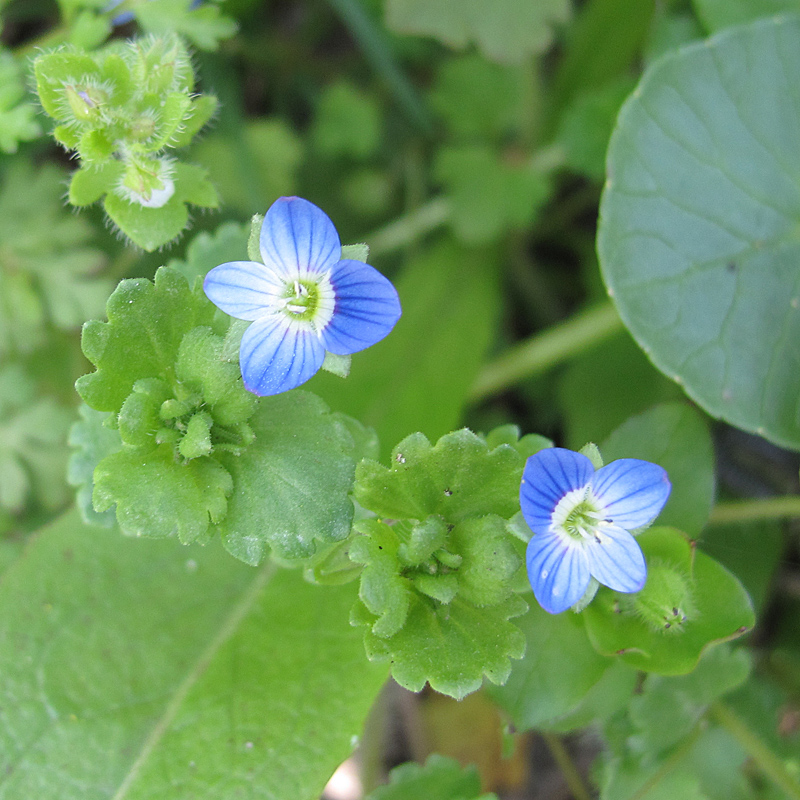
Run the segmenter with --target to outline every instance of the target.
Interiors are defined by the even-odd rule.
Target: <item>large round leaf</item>
[[[685,47],[655,63],[621,111],[608,156],[608,180],[602,200],[598,248],[604,279],[625,323],[656,366],[685,387],[687,393],[713,415],[786,446],[800,448],[800,138],[800,19],[786,16],[728,30],[710,40]]]

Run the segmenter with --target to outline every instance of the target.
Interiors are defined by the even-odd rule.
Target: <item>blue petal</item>
[[[600,583],[618,592],[631,593],[642,589],[646,580],[646,566],[643,554],[636,540],[627,530],[614,526],[603,526],[596,539],[587,540],[584,545],[590,572]]]
[[[315,332],[308,326],[289,319],[281,312],[260,319],[247,328],[243,336],[240,351],[240,363],[245,387],[250,391],[261,396],[278,394],[294,388],[309,380],[320,368],[324,359],[325,351]]]
[[[658,515],[669,497],[671,486],[666,471],[658,465],[638,459],[620,459],[609,464],[597,471],[592,481],[592,492],[602,507],[602,512],[607,520],[627,530],[634,530],[650,524]]]
[[[529,541],[526,557],[528,576],[536,598],[542,607],[551,614],[561,613],[576,603],[583,595],[589,583],[590,573],[585,554],[580,544],[572,544],[556,534],[537,534]]]
[[[204,281],[204,290],[209,299],[224,312],[236,318],[246,320],[256,320],[275,307],[285,289],[285,282],[262,264],[248,261],[226,262],[210,270]]]
[[[380,341],[390,332],[401,316],[401,309],[398,294],[391,282],[371,266],[356,260],[342,260],[334,265],[329,276],[335,295],[335,307],[332,319],[320,334],[326,350],[339,355],[358,352]]]
[[[582,454],[561,448],[549,448],[540,451],[526,460],[520,491],[520,502],[523,515],[528,525],[536,534],[546,533],[550,528],[552,512],[560,500],[569,492],[587,486],[594,472],[594,468],[589,459]]]
[[[328,271],[341,257],[341,246],[339,237],[332,222],[323,211],[309,201],[296,197],[281,197],[272,205],[265,216],[260,233],[260,248],[264,263],[282,276],[291,280]]]

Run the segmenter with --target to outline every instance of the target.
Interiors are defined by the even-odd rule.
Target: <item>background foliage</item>
[[[355,749],[365,798],[456,800],[567,796],[611,800],[800,798],[800,652],[797,515],[800,281],[797,268],[800,203],[800,5],[794,0],[492,0],[121,0],[0,0],[0,797],[121,798],[214,796],[313,800]],[[236,327],[204,298],[200,279],[219,262],[248,259],[249,220],[283,194],[314,201],[398,288],[404,315],[389,338],[354,358],[348,379],[320,372],[301,391],[256,401],[239,384]],[[641,536],[651,578],[643,593],[626,599],[604,588],[584,613],[550,616],[536,605],[527,583],[517,491],[525,458],[552,443],[577,449],[592,440],[605,458],[642,457],[667,468],[674,490],[657,526]],[[670,634],[652,623],[679,606],[689,622]]]

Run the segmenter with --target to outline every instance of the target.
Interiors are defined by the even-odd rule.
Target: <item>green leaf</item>
[[[108,322],[91,321],[84,326],[82,341],[83,353],[97,368],[96,372],[81,377],[75,385],[86,404],[97,410],[118,412],[138,379],[172,376],[180,345],[186,332],[200,325],[213,325],[214,307],[200,292],[193,293],[182,275],[169,268],[160,268],[156,274],[154,283],[144,279],[130,279],[122,281],[109,299],[107,305]]]
[[[209,532],[209,525],[218,523],[225,517],[228,497],[234,488],[231,476],[214,458],[200,457],[183,464],[176,462],[172,444],[162,444],[148,452],[140,448],[126,447],[105,457],[94,470],[93,506],[101,514],[116,504],[116,519],[122,531],[128,535],[159,538],[177,535],[183,545],[204,538]]]
[[[367,629],[363,635],[369,660],[390,661],[395,682],[412,691],[420,691],[428,682],[434,690],[459,699],[480,688],[484,676],[494,683],[501,684],[507,680],[511,670],[510,659],[524,655],[525,639],[519,629],[508,620],[524,613],[528,606],[519,596],[513,596],[500,605],[477,608],[456,597],[451,603],[444,605],[416,593],[411,596],[408,615],[403,628],[393,636],[382,638]],[[351,617],[352,624],[372,627],[376,619],[363,605],[357,604]]]
[[[693,670],[705,649],[714,643],[734,638],[746,632],[753,626],[755,619],[750,599],[738,580],[721,565],[691,545],[681,533],[667,528],[653,528],[637,537],[649,566],[648,585],[637,595],[620,595],[602,587],[594,601],[584,610],[583,615],[589,637],[594,647],[603,655],[619,655],[623,661],[638,669],[669,675],[683,674]],[[646,599],[655,564],[672,568],[687,578],[692,607],[685,622],[669,630],[662,626],[658,631],[637,614],[635,604]]]
[[[752,599],[758,615],[769,599],[774,588],[774,578],[783,558],[785,544],[782,523],[778,521],[759,520],[751,522],[723,525],[712,525],[704,530],[701,539],[702,550],[718,561],[739,578]]]
[[[349,378],[345,381],[327,374],[318,374],[309,385],[334,409],[345,412],[376,429],[386,457],[391,446],[413,431],[421,431],[430,438],[437,438],[460,425],[468,393],[496,331],[499,302],[498,266],[492,253],[465,249],[448,241],[429,248],[409,262],[397,283],[404,314],[391,335],[373,347],[354,356]]]
[[[209,270],[225,262],[247,260],[247,240],[249,233],[249,226],[231,222],[225,222],[212,233],[203,231],[194,236],[186,249],[185,257],[181,260],[172,259],[167,266],[182,274],[192,286],[197,278],[204,278]]]
[[[575,614],[553,616],[534,603],[527,613],[516,621],[526,637],[527,645],[524,658],[513,666],[510,677],[504,686],[490,687],[489,694],[510,717],[516,729],[520,731],[548,727],[575,710],[594,687],[598,685],[615,661],[598,654],[589,642],[581,619]],[[628,697],[632,691],[636,672],[624,667],[631,676]]]
[[[454,524],[472,517],[494,514],[507,519],[519,510],[519,488],[525,459],[515,449],[505,443],[490,451],[485,441],[466,428],[442,437],[433,447],[426,437],[418,433],[405,438],[393,451],[390,468],[373,461],[363,461],[357,466],[354,496],[360,504],[383,518],[423,520],[432,515],[439,515]]]
[[[683,385],[687,393],[711,414],[787,447],[800,447],[800,420],[796,412],[800,374],[794,367],[793,343],[800,334],[800,305],[795,266],[800,253],[797,237],[800,196],[792,165],[800,144],[794,76],[800,68],[800,19],[780,18],[732,29],[709,41],[689,46],[656,62],[623,108],[609,150],[609,177],[601,207],[598,249],[604,279],[628,328],[659,369]]]
[[[520,130],[524,123],[525,73],[523,69],[498,65],[487,61],[475,53],[445,60],[442,64],[430,95],[431,105],[444,119],[450,131],[459,139],[479,141],[500,141]]]
[[[558,384],[558,395],[565,419],[567,447],[577,450],[589,441],[600,442],[627,419],[665,401],[678,400],[683,396],[679,388],[656,370],[629,335],[624,334],[608,340],[572,362],[565,370]]]
[[[353,585],[322,588],[307,584],[297,572],[254,571],[228,557],[218,547],[182,549],[169,542],[126,540],[83,526],[72,512],[34,538],[23,557],[5,572],[0,589],[0,671],[4,723],[0,732],[0,763],[7,797],[107,798],[185,800],[200,788],[212,786],[222,798],[255,792],[266,800],[319,797],[332,772],[350,753],[369,708],[386,678],[386,670],[366,662],[359,634],[347,624],[347,611],[355,596]]]
[[[92,232],[89,225],[66,211],[59,200],[64,190],[64,173],[49,165],[35,172],[25,160],[14,160],[2,174],[0,196],[0,240],[3,244],[3,254],[0,258],[0,356],[11,351],[27,353],[44,342],[49,323],[63,329],[75,329],[88,317],[100,314],[111,289],[110,281],[96,275],[106,260],[101,251],[90,246]]]
[[[237,26],[234,20],[221,14],[219,8],[212,2],[190,11],[191,0],[149,0],[149,2],[138,5],[134,12],[139,23],[149,33],[159,35],[173,32],[183,35],[201,50],[217,50],[220,40],[232,37],[237,32]]]
[[[334,158],[342,156],[358,159],[366,159],[373,155],[380,145],[381,137],[381,109],[373,97],[362,92],[346,80],[340,80],[325,89],[319,101],[311,133],[311,140],[316,151],[321,155],[328,158]]]
[[[99,46],[108,38],[112,29],[110,18],[85,10],[79,13],[70,26],[68,42],[77,48],[87,50],[91,50]]]
[[[473,244],[489,242],[508,230],[527,227],[550,193],[550,183],[547,177],[537,172],[529,164],[511,165],[500,159],[494,152],[483,144],[457,147],[445,147],[440,150],[435,167],[435,174],[446,186],[453,208],[451,223],[456,234],[464,243]]]
[[[249,421],[256,436],[255,441],[240,455],[220,454],[219,459],[232,475],[236,490],[229,500],[227,517],[219,526],[226,549],[238,558],[250,564],[257,564],[264,558],[268,544],[280,557],[301,558],[312,555],[319,545],[343,540],[350,532],[354,509],[348,495],[352,488],[354,467],[352,439],[345,427],[315,395],[300,390],[260,399],[255,415]]]
[[[610,137],[623,102],[636,85],[630,77],[623,77],[595,89],[579,94],[564,111],[556,135],[556,140],[564,148],[566,165],[574,171],[585,174],[599,182],[604,180],[606,153]]]
[[[135,244],[149,252],[168,244],[179,236],[186,227],[189,219],[187,203],[206,208],[217,208],[218,197],[203,168],[193,165],[177,163],[175,167],[175,193],[163,206],[156,208],[143,206],[125,199],[114,193],[107,194],[104,201],[104,209],[112,221]]]
[[[651,32],[656,8],[655,4],[638,0],[589,0],[581,5],[577,19],[566,29],[563,46],[564,52],[558,63],[550,96],[550,113],[545,122],[546,130],[554,131],[564,110],[576,96],[600,87],[637,69],[642,49]]]
[[[303,151],[300,141],[287,124],[279,119],[267,118],[243,122],[243,128],[234,139],[229,132],[212,134],[203,138],[191,151],[195,159],[207,166],[211,179],[218,188],[223,203],[247,214],[263,213],[277,197],[294,194],[297,182],[296,174],[301,162]],[[258,202],[257,208],[252,206],[254,196]]]
[[[64,504],[67,498],[64,474],[67,459],[66,436],[71,420],[71,413],[57,404],[53,398],[45,397],[20,364],[7,363],[0,370],[0,509],[14,513],[22,511],[34,499],[47,509],[52,510]]]
[[[692,0],[697,14],[710,33],[726,27],[752,22],[760,17],[769,17],[780,14],[800,11],[800,0]]]
[[[349,556],[352,561],[365,566],[361,574],[359,596],[368,611],[377,617],[371,628],[374,635],[384,638],[392,636],[401,630],[407,618],[413,590],[408,580],[399,574],[398,539],[388,526],[375,520],[365,520],[358,524],[358,530],[366,535],[354,538],[349,550]]]
[[[720,646],[707,651],[690,674],[670,677],[652,674],[647,676],[640,693],[631,700],[630,717],[636,728],[640,746],[653,753],[664,752],[690,733],[711,702],[725,695],[746,681],[750,672],[751,660],[746,650],[740,649],[734,650],[727,646]]]
[[[21,69],[10,52],[0,48],[0,150],[9,153],[15,153],[20,142],[33,140],[41,134],[41,129],[36,119],[36,108],[30,103],[25,101],[26,90]]]
[[[97,411],[82,403],[79,409],[81,419],[73,424],[69,433],[69,445],[74,448],[68,463],[67,479],[70,485],[77,488],[76,505],[84,523],[112,527],[115,521],[115,512],[110,509],[101,513],[95,511],[92,501],[95,468],[102,459],[121,448],[122,444],[118,431],[104,424],[111,414]]]
[[[93,204],[99,200],[107,193],[112,191],[124,174],[124,167],[122,163],[117,161],[111,161],[101,165],[83,166],[72,174],[69,189],[69,202],[76,206],[85,206]]]
[[[453,759],[434,754],[429,757],[424,766],[411,762],[398,766],[391,771],[388,785],[379,787],[369,794],[365,800],[418,800],[423,797],[432,800],[497,800],[494,794],[482,795],[480,777],[475,766],[471,765],[462,769],[461,765]]]
[[[639,672],[618,660],[614,660],[602,674],[600,678],[587,692],[577,705],[569,712],[558,718],[547,722],[546,727],[558,732],[566,733],[604,722],[629,706],[630,699],[639,684]]]
[[[715,498],[715,462],[713,445],[706,420],[690,406],[682,403],[670,403],[657,406],[625,422],[608,437],[600,448],[606,463],[621,458],[638,458],[658,464],[667,470],[673,488],[666,505],[658,518],[659,525],[675,527],[694,537],[698,537],[708,521]]]
[[[503,63],[519,63],[526,57],[546,50],[552,39],[552,26],[567,22],[571,8],[568,0],[542,0],[533,4],[528,0],[496,0],[490,5],[478,0],[386,0],[386,25],[398,33],[433,36],[451,47],[463,48],[472,42],[476,43],[487,58]]]

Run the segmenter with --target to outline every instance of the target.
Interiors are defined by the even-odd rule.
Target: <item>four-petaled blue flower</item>
[[[227,262],[212,269],[205,278],[204,289],[210,300],[222,310],[235,318],[253,321],[243,334],[240,351],[240,364],[245,387],[257,395],[272,395],[290,390],[307,381],[320,369],[327,353],[346,355],[360,351],[382,340],[392,329],[402,314],[399,299],[394,286],[374,268],[360,261],[341,259],[341,244],[333,223],[323,211],[308,201],[297,197],[282,197],[272,205],[265,216],[260,233],[260,251],[264,263],[248,261]]]
[[[666,471],[658,465],[635,459],[622,459],[612,462],[596,471],[588,456],[562,448],[550,448],[537,452],[526,461],[520,492],[522,514],[534,534],[528,545],[526,558],[529,579],[537,600],[546,611],[557,614],[576,604],[586,592],[592,578],[618,592],[629,593],[639,591],[646,582],[646,566],[641,549],[630,532],[646,527],[655,519],[667,501],[671,488]]]

